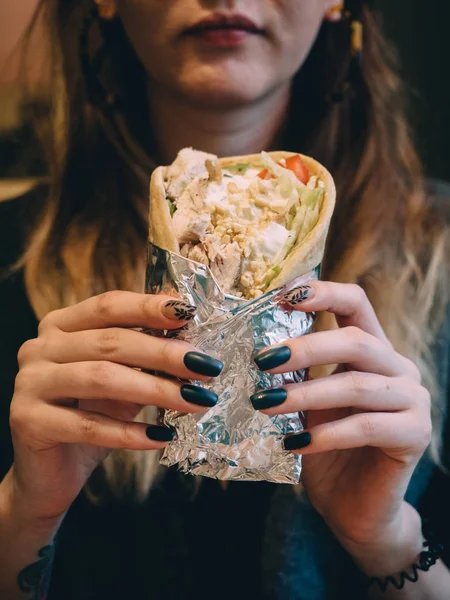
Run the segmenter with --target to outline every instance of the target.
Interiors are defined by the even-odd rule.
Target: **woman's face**
[[[119,0],[119,12],[128,35],[149,76],[150,81],[164,87],[167,91],[204,106],[222,108],[240,106],[257,101],[289,82],[304,61],[315,39],[326,9],[336,2],[328,0]]]

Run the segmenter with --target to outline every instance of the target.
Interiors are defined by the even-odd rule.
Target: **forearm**
[[[37,521],[32,518],[28,517],[26,509],[15,496],[11,470],[0,484],[0,597],[5,600],[30,600],[46,597],[47,589],[51,574],[54,538],[62,519],[45,521]]]

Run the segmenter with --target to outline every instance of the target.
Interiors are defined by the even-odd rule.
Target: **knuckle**
[[[160,378],[155,376],[153,380],[152,391],[152,393],[156,401],[167,396],[167,389],[166,384],[163,379]]]
[[[349,326],[344,329],[346,329],[346,333],[351,343],[355,346],[358,353],[365,356],[368,352],[369,348],[369,335],[365,332],[359,328],[355,326]]]
[[[174,351],[173,340],[165,340],[161,341],[161,345],[158,353],[161,364],[166,365],[172,363],[174,359]]]
[[[406,365],[408,372],[409,376],[415,381],[419,383],[420,383],[422,378],[421,373],[419,369],[415,363],[411,360],[410,359],[406,359]]]
[[[34,367],[28,366],[26,367],[22,367],[16,375],[14,389],[15,393],[26,393],[30,391],[41,376],[41,370]]]
[[[378,427],[375,421],[371,417],[371,415],[362,415],[360,419],[360,427],[361,433],[364,439],[370,440],[377,436],[378,431]]]
[[[47,313],[41,320],[38,325],[38,337],[40,336],[55,326],[55,317],[64,309],[59,309],[54,311]]]
[[[39,356],[41,349],[41,343],[38,338],[34,338],[26,341],[20,348],[18,352],[17,358],[19,366],[20,367],[34,358],[34,357]]]
[[[135,440],[133,423],[122,421],[120,425],[119,443],[121,447],[128,448],[132,447]]]
[[[427,413],[431,414],[431,397],[430,393],[425,387],[421,386],[420,387],[417,396],[418,403],[425,409]]]
[[[92,441],[99,436],[101,425],[99,416],[92,413],[85,413],[82,414],[79,427],[80,427],[80,434],[82,439],[88,442]]]
[[[430,444],[432,440],[432,437],[433,431],[431,418],[427,418],[429,419],[424,419],[422,427],[421,436],[422,434],[422,446],[423,448],[427,448]]]
[[[106,321],[111,318],[114,312],[114,307],[118,299],[121,295],[121,292],[117,290],[102,293],[96,297],[96,312],[100,318]]]
[[[359,306],[364,304],[368,302],[368,298],[366,293],[365,291],[360,285],[356,284],[350,284],[351,288],[351,292],[356,301],[357,305]]]
[[[112,355],[116,355],[120,347],[120,334],[118,330],[110,329],[106,329],[98,333],[95,342],[95,347],[96,353],[101,356],[105,356],[109,357]]]
[[[327,425],[326,430],[327,446],[329,450],[333,450],[338,449],[339,445],[338,444],[338,434],[336,428],[337,427],[333,424],[331,423]]]
[[[316,353],[310,337],[306,335],[301,338],[301,345],[300,347],[307,362],[307,365],[313,365]]]
[[[313,394],[311,394],[311,390],[306,386],[301,384],[294,387],[294,395],[296,402],[300,408],[300,410],[314,408],[314,401]]]
[[[144,322],[155,316],[155,306],[152,300],[152,295],[144,295],[144,297],[140,300],[139,305],[139,310],[142,318]]]
[[[12,432],[20,431],[25,423],[27,422],[27,410],[25,409],[24,402],[16,397],[14,397],[11,403],[9,419],[10,427]]]
[[[10,427],[12,434],[18,436],[23,439],[26,438],[33,438],[42,435],[41,426],[38,422],[37,416],[38,414],[38,407],[29,402],[26,402],[22,399],[15,398],[11,404],[9,420]]]
[[[111,383],[113,376],[112,370],[112,365],[106,361],[99,361],[92,364],[90,368],[90,372],[89,376],[90,384],[92,389],[99,393],[105,392],[109,387]]]
[[[346,375],[348,383],[350,390],[357,396],[365,395],[370,387],[370,383],[369,378],[364,374],[360,372],[354,371],[349,371]]]

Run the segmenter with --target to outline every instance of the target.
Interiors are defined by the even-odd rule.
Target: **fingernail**
[[[280,388],[265,390],[254,394],[249,398],[255,410],[262,410],[280,405],[285,401],[287,397],[287,393],[284,389]]]
[[[217,394],[210,390],[195,385],[189,384],[183,384],[181,387],[181,397],[188,402],[196,404],[202,406],[207,407],[211,407],[215,406],[218,400]]]
[[[175,429],[170,427],[159,426],[153,425],[149,425],[146,429],[146,433],[147,437],[153,440],[163,442],[167,442],[172,441],[175,435]]]
[[[271,370],[285,363],[290,359],[291,355],[291,351],[289,347],[285,346],[280,346],[278,347],[272,348],[256,356],[254,360],[256,364],[261,371]]]
[[[309,285],[305,285],[296,288],[292,290],[282,298],[282,302],[288,303],[293,307],[313,298],[315,295],[315,289]]]
[[[311,444],[311,434],[308,432],[301,432],[301,433],[289,436],[285,438],[283,443],[285,450],[291,451],[294,450],[298,450],[306,447]]]
[[[168,301],[163,307],[162,311],[164,316],[169,319],[173,320],[186,321],[193,319],[197,311],[196,307],[182,301]]]
[[[212,377],[218,376],[221,372],[223,368],[223,363],[220,361],[212,357],[202,353],[194,352],[188,352],[184,358],[184,363],[187,368],[193,372],[199,374]]]

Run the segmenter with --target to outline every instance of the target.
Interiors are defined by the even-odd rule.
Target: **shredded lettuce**
[[[168,206],[169,206],[170,215],[172,218],[177,209],[175,202],[169,199],[167,199]]]
[[[251,165],[246,163],[236,163],[238,164],[222,167],[225,169],[229,171],[234,174],[241,175],[245,175],[246,171],[251,167]]]
[[[318,221],[319,217],[319,207],[317,203],[314,207],[306,208],[306,213],[301,228],[298,233],[297,243],[301,243],[308,235],[316,225]]]
[[[280,272],[282,267],[278,266],[274,266],[274,267],[270,269],[268,273],[266,279],[265,284],[266,288]]]
[[[301,204],[297,205],[290,210],[287,227],[290,233],[288,239],[279,256],[278,264],[275,268],[280,269],[279,265],[285,260],[295,245],[302,242],[317,224],[320,212],[320,201],[325,191],[321,188],[317,188],[312,191],[305,187],[301,193]],[[272,277],[269,282],[273,279]]]
[[[323,188],[310,189],[306,187],[303,187],[300,192],[300,197],[302,204],[310,207],[314,207],[320,204],[324,192]]]

